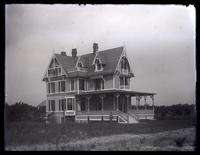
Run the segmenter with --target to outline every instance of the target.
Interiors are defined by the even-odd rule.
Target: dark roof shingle
[[[67,56],[59,54],[55,54],[55,56],[58,61],[62,66],[65,71],[70,77],[77,76],[84,76],[82,77],[89,76],[97,75],[102,74],[100,75],[110,74],[114,73],[115,70],[120,57],[123,51],[123,47],[116,47],[118,48],[107,49],[109,50],[99,51],[97,54],[97,58],[99,58],[102,63],[103,65],[104,63],[104,67],[103,71],[94,72],[94,67],[92,64],[94,60],[95,56],[93,53],[85,54],[86,55],[81,55],[79,61],[81,61],[82,62],[84,67],[87,68],[87,72],[86,73],[76,72],[72,72],[68,73],[68,69],[69,70],[75,67],[76,63],[77,63],[78,57],[74,58],[70,56]]]

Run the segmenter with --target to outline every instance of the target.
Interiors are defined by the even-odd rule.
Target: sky
[[[155,100],[155,105],[190,104],[195,104],[195,98],[196,77],[195,58],[195,28],[196,12],[194,6],[190,5],[188,7],[181,5],[82,5],[56,4],[52,5],[40,4],[11,4],[6,6],[5,14],[6,42],[6,73],[6,99],[9,105],[21,101],[35,106],[46,99],[46,85],[42,80],[53,53],[59,53],[66,50],[67,55],[71,55],[71,48],[77,48],[78,55],[80,55],[92,52],[92,46],[95,41],[99,46],[99,51],[121,46],[125,46],[126,52],[135,76],[131,82],[131,89],[135,91],[153,92],[156,93]]]

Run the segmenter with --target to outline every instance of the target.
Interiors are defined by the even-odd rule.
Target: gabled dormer
[[[103,65],[100,59],[98,58],[96,58],[94,62],[94,69],[95,67],[94,71],[96,72],[99,71],[103,71]]]
[[[131,69],[129,61],[125,51],[123,51],[122,54],[119,59],[116,71],[118,73],[116,74],[125,75],[130,77],[134,77],[134,75]]]
[[[82,61],[80,60],[80,56],[77,61],[76,66],[77,70],[79,71],[84,67]]]
[[[60,65],[58,61],[55,56],[56,55],[53,55],[47,69],[45,73],[45,77],[43,78],[47,78],[61,76],[65,73],[64,72],[62,68],[61,63]],[[63,55],[65,54],[63,53],[62,53]]]

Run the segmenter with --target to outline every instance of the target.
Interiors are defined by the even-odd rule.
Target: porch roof
[[[143,96],[156,95],[156,93],[141,92],[128,90],[112,89],[108,90],[98,90],[96,91],[92,90],[94,91],[79,92],[79,94],[75,94],[78,96],[87,95],[104,94],[110,94],[108,93],[112,94],[114,93],[115,94],[125,94],[133,96]]]

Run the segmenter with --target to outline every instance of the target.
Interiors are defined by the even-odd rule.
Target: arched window
[[[130,66],[128,61],[126,57],[122,57],[120,64],[120,67],[121,71],[125,70],[129,70],[127,71],[130,72]]]

